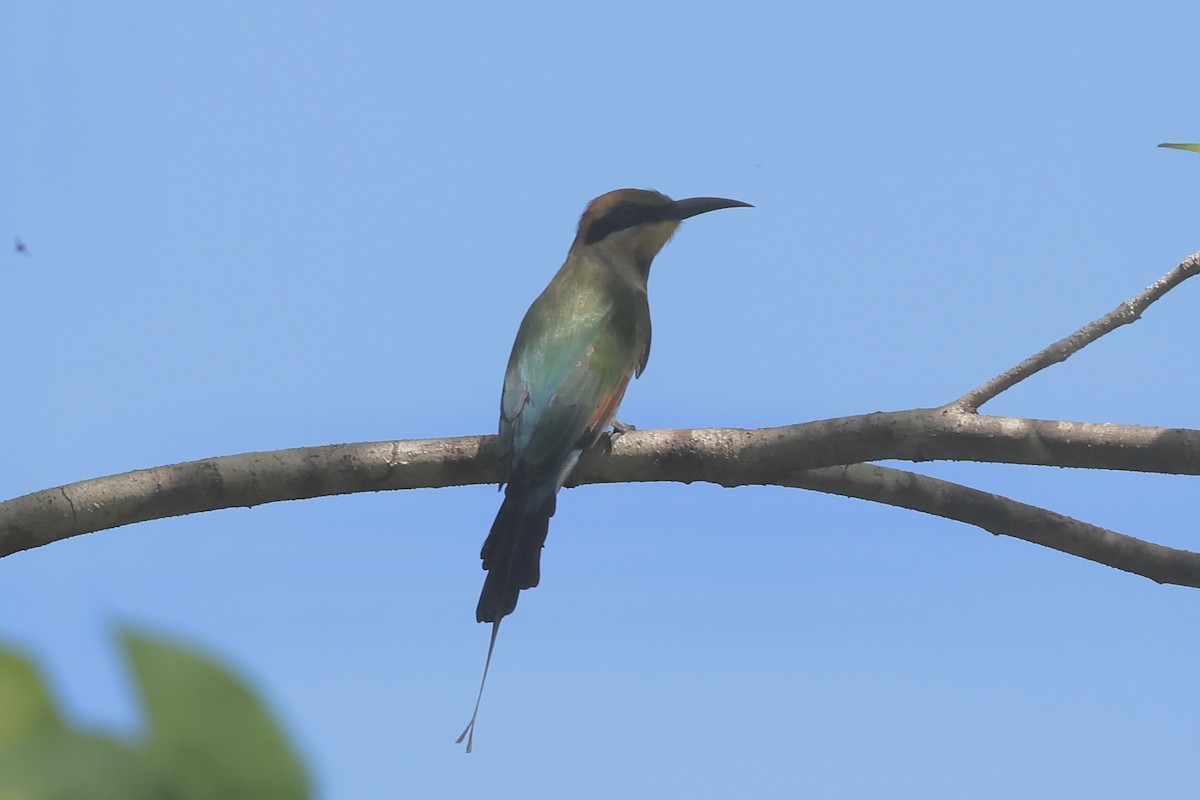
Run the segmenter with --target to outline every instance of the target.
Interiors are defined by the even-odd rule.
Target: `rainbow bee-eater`
[[[593,446],[613,421],[630,379],[639,376],[646,366],[652,338],[646,283],[652,260],[686,218],[718,209],[750,206],[740,201],[708,197],[674,200],[653,190],[620,189],[595,198],[586,208],[564,264],[524,316],[510,355],[501,395],[498,448],[505,498],[480,554],[487,574],[476,611],[477,621],[493,624],[480,692],[481,697],[501,620],[515,609],[519,591],[539,585],[541,554],[558,493],[584,451]],[[464,734],[470,752],[479,698]]]

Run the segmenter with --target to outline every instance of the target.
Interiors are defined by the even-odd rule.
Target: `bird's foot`
[[[614,420],[611,425],[611,431],[606,434],[605,441],[605,452],[611,453],[614,442],[624,434],[628,432],[637,430],[636,426],[634,425]]]

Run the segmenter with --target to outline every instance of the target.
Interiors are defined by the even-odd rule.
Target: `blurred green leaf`
[[[0,753],[0,800],[146,800],[161,800],[178,796],[168,789],[167,782],[154,780],[142,753],[110,738],[73,732],[61,729],[31,736]]]
[[[169,776],[174,798],[182,800],[258,800],[265,797],[274,800],[301,800],[309,796],[308,780],[302,765],[290,747],[284,735],[246,685],[211,660],[191,650],[126,630],[121,637],[137,676],[149,724],[146,752],[162,775]]]
[[[1190,143],[1162,143],[1157,146],[1160,147],[1194,151],[1196,152],[1200,152],[1200,144]]]
[[[67,728],[33,663],[19,654],[0,650],[0,800],[193,800],[269,798],[303,800],[309,796],[307,776],[285,737],[247,687],[213,661],[186,648],[127,631],[121,636],[135,673],[148,718],[148,730],[141,742],[126,744],[117,739]]]
[[[0,650],[0,755],[18,740],[36,733],[47,732],[62,729],[62,722],[46,689],[32,662],[13,652]]]

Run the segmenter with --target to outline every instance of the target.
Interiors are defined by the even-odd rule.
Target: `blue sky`
[[[947,402],[1136,293],[1200,246],[1196,193],[1200,155],[1155,149],[1156,143],[1200,140],[1194,49],[1200,9],[1195,3],[639,4],[164,4],[5,2],[0,12],[0,240],[19,236],[31,253],[0,255],[4,498],[89,477],[222,454],[339,442],[493,433],[502,372],[519,318],[561,262],[587,200],[622,185],[742,199],[757,207],[690,220],[656,261],[650,284],[655,348],[620,417],[641,427],[764,426]],[[481,581],[477,552],[500,500],[493,486],[342,497],[165,520],[83,537],[0,560],[0,637],[43,661],[67,709],[82,723],[135,734],[140,716],[110,634],[118,621],[170,634],[215,652],[260,688],[312,768],[321,798],[766,796],[1193,797],[1200,596],[954,523],[846,499],[776,488],[617,484],[564,491],[550,532],[540,588],[526,593],[500,638],[472,757],[452,743],[470,713],[488,634],[472,617]],[[1186,284],[1131,325],[986,405],[989,413],[1198,428],[1200,287]],[[928,465],[920,469],[1174,546],[1198,548],[1193,479],[981,465]]]

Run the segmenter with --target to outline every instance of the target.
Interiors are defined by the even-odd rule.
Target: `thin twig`
[[[949,404],[953,408],[968,412],[975,412],[985,403],[1023,380],[1052,365],[1063,361],[1095,340],[1119,327],[1136,321],[1149,306],[1184,280],[1200,272],[1200,253],[1195,253],[1185,259],[1172,270],[1134,297],[1124,302],[1107,315],[1086,325],[1067,337],[1058,341]]]

